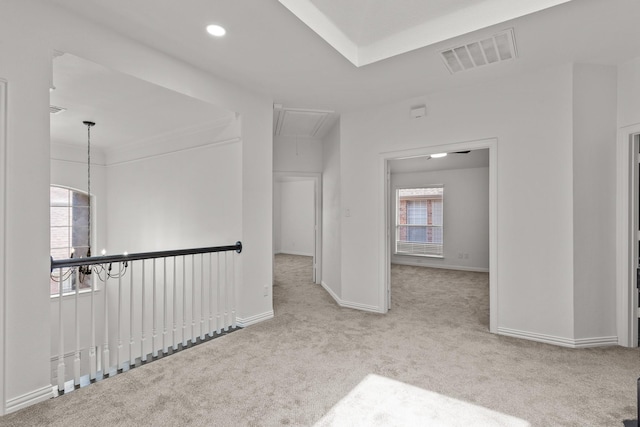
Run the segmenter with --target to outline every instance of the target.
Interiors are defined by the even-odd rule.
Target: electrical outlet
[[[264,295],[265,297],[269,296],[269,289],[268,285],[265,285],[264,288]]]

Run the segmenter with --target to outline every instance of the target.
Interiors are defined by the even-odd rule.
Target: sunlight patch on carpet
[[[322,418],[316,423],[314,427],[357,426],[407,426],[411,425],[454,426],[485,426],[530,427],[529,422],[482,407],[445,396],[394,380],[376,375],[369,374]]]

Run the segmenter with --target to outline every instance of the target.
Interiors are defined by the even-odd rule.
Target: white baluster
[[[141,302],[141,362],[147,362],[147,354],[145,350],[146,335],[145,326],[145,317],[146,309],[145,311],[146,302],[145,289],[146,291],[145,276],[146,270],[145,265],[145,261],[143,258],[142,263],[142,279]]]
[[[153,319],[152,326],[152,357],[155,358],[159,355],[156,349],[157,326],[156,311],[156,305],[157,303],[156,298],[157,294],[156,283],[156,260],[154,257],[153,262],[153,290],[152,313],[152,321]]]
[[[163,258],[163,329],[162,338],[163,352],[165,355],[168,354],[167,331],[167,316],[168,312],[167,299],[167,279],[166,262],[166,258]]]
[[[182,274],[183,272],[182,280],[183,300],[182,298],[183,308],[183,315],[182,336],[182,345],[184,349],[187,345],[186,330],[186,318],[187,314],[186,305],[187,307],[186,298],[186,256],[183,255],[182,260],[183,258],[183,265]]]
[[[173,306],[173,315],[172,319],[173,319],[172,342],[172,347],[175,352],[178,349],[176,337],[177,325],[177,306],[176,283],[176,258],[174,255],[173,260],[173,290],[172,294]]]
[[[217,293],[216,304],[217,302],[216,319],[216,325],[217,329],[216,330],[217,334],[221,334],[221,271],[220,256],[220,252],[216,252],[217,260],[217,284],[216,282]]]
[[[224,291],[225,299],[224,322],[224,330],[228,332],[229,326],[229,286],[229,271],[228,264],[229,266],[228,257],[228,252],[225,252],[225,276]]]
[[[97,366],[96,347],[97,349],[96,340],[96,333],[95,310],[95,301],[94,299],[96,291],[96,282],[92,276],[91,279],[91,295],[90,299],[91,333],[91,342],[89,350],[90,378],[90,380],[95,380],[97,375]]]
[[[213,309],[214,305],[213,300],[213,272],[212,253],[209,253],[209,318],[208,322],[209,336],[212,337],[214,336],[213,317]]]
[[[74,361],[74,385],[79,387],[80,383],[80,333],[79,310],[79,293],[80,283],[76,280],[75,293],[75,329],[76,347]]]
[[[196,314],[195,309],[195,255],[191,255],[192,263],[192,284],[191,288],[192,292],[191,291],[192,297],[192,308],[191,337],[191,343],[194,344],[196,343],[195,326],[195,318]]]
[[[202,253],[200,258],[201,266],[201,274],[200,279],[201,277],[200,284],[201,296],[200,300],[201,304],[200,319],[200,339],[203,340],[205,339],[204,318],[204,306],[205,302],[204,295],[204,256]]]
[[[58,318],[59,330],[59,337],[58,360],[57,374],[58,378],[58,392],[64,392],[65,373],[64,352],[64,333],[63,310],[63,269],[60,267],[59,274],[59,314]]]
[[[129,275],[130,279],[129,283],[130,287],[130,322],[129,353],[129,366],[134,368],[135,362],[135,357],[133,352],[134,342],[134,292],[133,269],[133,260],[129,264]]]
[[[235,306],[236,302],[235,285],[235,264],[236,252],[231,252],[231,261],[232,265],[231,270],[231,320],[232,328],[235,329],[236,327],[236,313]]]
[[[108,319],[108,282],[110,276],[106,275],[104,283],[104,296],[103,294],[104,302],[104,337],[103,352],[102,365],[103,377],[109,376],[110,362],[109,346]]]
[[[121,276],[119,273],[118,278],[118,288],[117,317],[118,315],[117,322],[117,340],[118,344],[117,347],[116,366],[116,370],[121,370],[121,358],[122,346],[121,331],[122,309],[122,283]]]

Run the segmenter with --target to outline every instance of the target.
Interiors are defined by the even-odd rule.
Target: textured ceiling
[[[486,84],[548,67],[575,62],[615,65],[640,55],[640,2],[636,0],[575,0],[440,42],[361,67],[356,67],[278,1],[270,0],[46,0],[51,3],[65,7],[69,12],[186,62],[215,76],[253,91],[288,107],[329,110],[339,113],[426,96],[432,92],[472,85]],[[519,59],[453,75],[448,71],[439,54],[441,50],[496,33],[506,28],[514,28]],[[381,3],[398,5],[399,14],[421,14],[414,4],[419,2],[381,0]],[[227,28],[227,36],[215,40],[203,30],[209,23],[220,23]],[[510,4],[525,5],[530,1],[502,0]],[[338,3],[351,4],[353,1],[335,0],[333,7]],[[498,15],[489,8],[486,13],[491,16]],[[466,25],[467,21],[461,19],[458,25]]]
[[[530,0],[524,1],[502,0],[396,0],[392,2],[383,0],[358,0],[354,1],[332,0],[278,0],[295,15],[356,66],[362,66],[470,33],[485,28],[568,2],[573,0]]]
[[[178,131],[205,127],[232,119],[232,112],[117,72],[70,54],[65,54],[55,58],[53,68],[55,89],[50,95],[50,103],[55,106],[65,108],[66,111],[51,116],[51,142],[60,144],[85,145],[87,140],[87,131],[82,122],[86,120],[96,122],[96,126],[92,130],[92,145],[103,148],[111,148],[147,140]]]

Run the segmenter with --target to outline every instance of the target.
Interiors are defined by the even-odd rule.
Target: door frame
[[[273,176],[274,184],[283,178],[302,178],[314,182],[314,225],[315,229],[314,240],[314,247],[312,279],[315,284],[321,284],[322,276],[322,174],[310,172],[292,172],[274,171]]]
[[[379,299],[383,314],[389,310],[391,286],[390,279],[390,265],[391,243],[390,219],[391,193],[389,175],[389,160],[427,156],[435,153],[485,149],[489,149],[489,252],[490,256],[489,267],[489,285],[490,315],[489,330],[493,333],[498,333],[498,258],[497,253],[498,238],[497,229],[498,207],[498,188],[497,184],[498,164],[498,138],[490,138],[479,140],[421,147],[412,149],[384,152],[379,155],[379,195],[378,200],[379,206],[377,211],[382,213],[379,217],[378,231],[379,235],[379,259],[381,260],[379,270]]]
[[[638,258],[638,230],[633,231],[634,227],[638,227],[638,193],[640,185],[638,181],[638,172],[640,123],[618,129],[617,154],[617,165],[616,206],[617,210],[616,227],[616,300],[617,304],[616,317],[618,344],[627,347],[638,347],[638,300],[636,270],[637,264],[632,261]]]
[[[7,254],[6,239],[6,188],[7,158],[7,146],[6,148],[8,115],[7,110],[7,88],[8,84],[6,80],[0,78],[0,159],[2,159],[2,164],[0,164],[0,247],[2,247],[2,255],[0,255],[0,307],[2,311],[0,315],[0,376],[2,384],[0,384],[0,417],[6,413],[6,377],[5,352],[6,346],[5,342],[6,332],[5,327],[6,323],[5,319],[6,313],[6,266],[5,255]]]

